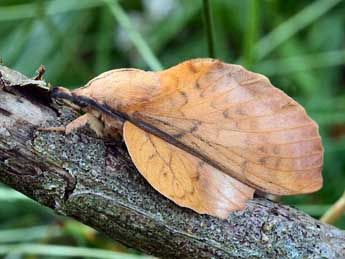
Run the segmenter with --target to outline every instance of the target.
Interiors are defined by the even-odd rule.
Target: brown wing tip
[[[234,200],[228,200],[227,207],[221,210],[203,212],[203,213],[211,215],[215,217],[217,217],[223,220],[227,219],[231,213],[244,210],[247,208],[247,201],[253,199],[254,197],[255,189],[245,185],[243,185],[243,189],[241,190],[241,194],[237,196],[238,199],[235,203]]]
[[[322,167],[319,168],[321,169],[317,171],[309,177],[307,178],[301,179],[302,183],[298,184],[296,182],[296,184],[295,188],[287,189],[281,189],[281,191],[273,193],[273,194],[278,195],[284,195],[282,196],[289,195],[297,195],[308,194],[316,192],[320,190],[323,186]]]
[[[310,185],[309,185],[305,188],[298,194],[304,194],[313,193],[319,191],[323,186],[323,178],[321,172],[322,171],[320,168],[319,175],[315,177],[316,178],[310,180]]]
[[[249,200],[253,198],[253,197],[245,200],[240,204],[235,207],[233,205],[229,205],[229,207],[225,209],[215,211],[213,210],[209,210],[201,209],[203,210],[191,209],[193,210],[200,214],[210,215],[211,216],[216,217],[222,220],[226,220],[230,215],[232,213],[237,211],[241,211],[247,208],[247,206],[246,202]]]

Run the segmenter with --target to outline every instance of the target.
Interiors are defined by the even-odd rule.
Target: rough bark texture
[[[227,220],[219,220],[209,216],[197,214],[188,209],[179,207],[154,191],[136,170],[129,158],[124,143],[105,141],[96,138],[87,128],[67,136],[59,133],[37,131],[37,126],[65,124],[77,115],[66,107],[59,108],[51,103],[44,90],[37,87],[46,84],[42,81],[29,80],[20,74],[0,66],[0,181],[12,187],[64,215],[70,216],[107,234],[114,239],[144,252],[164,258],[345,258],[345,232],[324,224],[293,208],[261,198],[257,198],[247,203],[247,210],[232,213]]]

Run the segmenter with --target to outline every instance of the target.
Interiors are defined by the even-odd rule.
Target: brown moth
[[[193,59],[159,72],[149,72],[136,69],[118,69],[106,72],[93,79],[84,87],[71,91],[61,87],[52,89],[52,97],[70,100],[87,113],[63,128],[67,134],[79,126],[89,123],[99,136],[115,136],[120,133],[124,139],[130,155],[138,170],[155,189],[178,205],[190,208],[199,213],[226,218],[231,211],[243,209],[247,200],[252,198],[255,190],[278,195],[291,195],[315,192],[322,187],[322,177],[323,149],[317,125],[306,113],[302,106],[280,90],[274,87],[266,77],[249,71],[238,65],[227,64],[214,59]]]

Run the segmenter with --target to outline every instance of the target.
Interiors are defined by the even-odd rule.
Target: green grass
[[[318,218],[338,199],[345,189],[345,32],[345,1],[335,0],[296,1],[260,0],[214,0],[210,1],[194,0],[149,1],[129,0],[124,1],[108,0],[84,0],[80,1],[60,0],[2,0],[0,4],[0,56],[6,65],[32,76],[40,64],[45,64],[47,70],[46,79],[54,85],[63,85],[69,87],[79,87],[101,72],[115,68],[132,67],[150,70],[161,70],[187,59],[215,55],[226,62],[241,64],[250,69],[268,76],[274,85],[280,88],[300,102],[318,123],[325,148],[324,171],[324,188],[315,194],[282,198],[284,202],[295,206]],[[78,224],[57,216],[24,196],[1,186],[0,191],[0,253],[7,253],[15,248],[25,254],[29,251],[48,257],[47,250],[57,256],[62,256],[61,252],[68,244],[83,249],[98,248],[105,257],[109,249],[119,252],[134,252]],[[69,248],[64,256],[76,256],[79,250]],[[334,224],[345,230],[345,216]],[[204,19],[204,13],[212,14],[213,19]],[[53,244],[62,245],[57,247],[47,246]]]

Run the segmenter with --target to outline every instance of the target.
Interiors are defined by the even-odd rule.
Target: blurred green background
[[[153,70],[170,67],[184,60],[209,55],[203,15],[203,2],[199,0],[129,0],[123,1],[105,0],[0,0],[0,55],[4,64],[31,77],[42,63],[47,69],[45,79],[53,85],[63,85],[69,87],[81,86],[101,72],[114,68],[131,67]],[[304,210],[312,216],[318,218],[341,196],[345,188],[345,1],[337,0],[284,0],[210,0],[213,16],[216,57],[229,63],[237,63],[269,77],[274,85],[280,88],[300,102],[319,124],[325,148],[324,174],[324,188],[320,191],[311,195],[282,198],[284,202]],[[47,209],[4,186],[0,186],[0,257],[11,258],[51,258],[72,256],[91,257],[91,248],[103,249],[96,252],[97,258],[137,258],[138,253],[114,242],[75,221],[57,216]],[[345,230],[345,215],[334,224]],[[25,257],[27,249],[31,252],[31,257]],[[66,249],[66,245],[72,246],[78,250]]]

